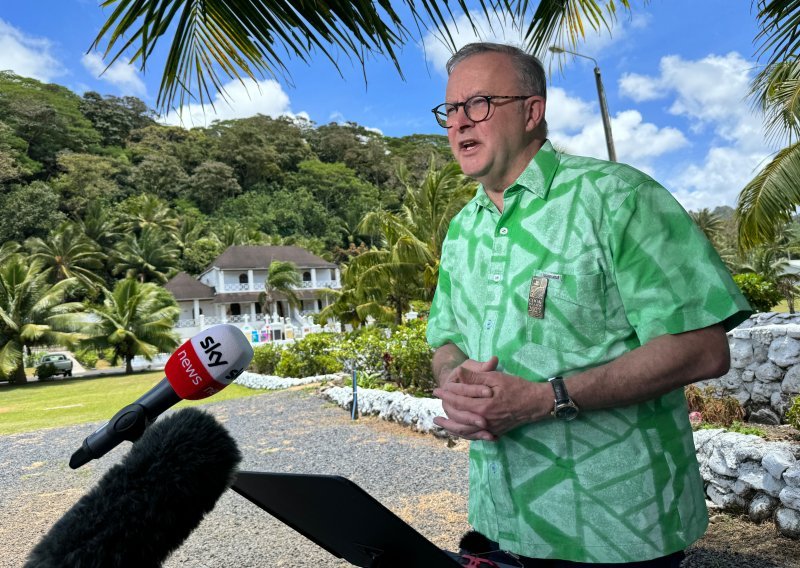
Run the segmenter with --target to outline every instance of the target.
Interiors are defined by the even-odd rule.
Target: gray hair
[[[460,49],[447,61],[446,69],[449,76],[455,67],[464,60],[475,55],[485,53],[499,53],[509,55],[517,72],[519,83],[525,94],[541,96],[546,99],[546,76],[544,68],[540,60],[536,57],[514,46],[503,44],[487,42],[478,42],[465,45]]]

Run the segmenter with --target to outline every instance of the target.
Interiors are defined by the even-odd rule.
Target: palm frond
[[[795,209],[800,203],[800,167],[800,143],[796,143],[780,151],[742,191],[739,196],[736,212],[739,229],[739,245],[743,250],[747,250],[760,243],[770,242],[774,237],[779,227],[790,221]]]

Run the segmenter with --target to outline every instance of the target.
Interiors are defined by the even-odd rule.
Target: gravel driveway
[[[459,538],[467,528],[466,511],[468,453],[465,441],[450,446],[443,440],[370,417],[351,422],[349,413],[309,391],[286,390],[203,406],[227,427],[237,441],[244,457],[241,468],[247,470],[341,475],[351,479],[442,549],[455,550]],[[66,465],[71,454],[101,422],[0,437],[0,568],[19,568],[32,547],[67,509],[95,484],[103,473],[127,453],[129,445],[125,443],[101,459],[74,471]],[[187,541],[165,564],[166,568],[350,567],[229,490]],[[684,568],[800,568],[800,543],[777,536],[766,524],[757,525],[722,514],[692,550]]]
[[[349,420],[349,414],[312,393],[301,391],[282,391],[203,406],[227,427],[238,443],[244,457],[241,470],[335,474],[350,478],[440,547],[455,550],[460,536],[467,528],[466,509],[468,455],[465,442],[449,449],[445,441],[374,419]],[[68,469],[69,456],[99,423],[0,437],[0,566],[17,568],[49,527],[97,481],[104,471],[124,456],[129,446],[126,442],[108,455],[75,471]],[[166,561],[165,567],[331,567],[348,566],[236,494],[228,490],[187,542]]]

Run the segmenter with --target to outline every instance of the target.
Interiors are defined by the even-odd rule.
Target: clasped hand
[[[494,356],[484,363],[469,359],[453,370],[442,385],[434,390],[433,394],[441,399],[446,416],[434,418],[434,423],[455,435],[466,439],[493,441],[503,434],[523,424],[538,419],[536,409],[538,405],[541,385],[527,381],[517,376],[497,371],[498,359]]]

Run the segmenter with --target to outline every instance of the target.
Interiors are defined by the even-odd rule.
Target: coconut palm
[[[84,323],[81,304],[63,302],[70,288],[76,284],[75,279],[69,278],[59,281],[54,285],[50,283],[40,261],[32,261],[19,255],[12,255],[0,267],[0,375],[8,377],[12,383],[26,383],[23,352],[37,345],[55,345],[72,346],[80,337],[76,332]]]
[[[147,225],[141,232],[140,236],[130,233],[120,242],[112,253],[115,265],[114,274],[123,274],[129,278],[136,278],[140,283],[151,282],[166,283],[171,272],[175,272],[178,262],[178,250],[174,242],[159,229]]]
[[[260,75],[279,79],[289,73],[282,59],[284,52],[307,63],[322,54],[337,68],[340,55],[354,57],[362,64],[375,55],[388,57],[401,73],[396,51],[409,41],[416,41],[424,29],[436,28],[441,40],[452,49],[456,47],[450,28],[455,29],[454,15],[448,2],[402,0],[414,21],[409,31],[390,2],[301,3],[278,0],[103,0],[100,7],[115,7],[90,47],[95,48],[108,36],[105,55],[113,53],[109,64],[131,50],[143,70],[159,41],[171,41],[156,105],[162,110],[171,107],[177,97],[180,108],[189,100],[210,101],[214,98],[212,90],[221,90],[224,80],[219,71],[231,79],[256,78]],[[482,15],[493,22],[496,13],[507,14],[521,29],[526,27],[525,40],[531,53],[542,53],[553,41],[574,47],[587,27],[598,29],[611,26],[619,7],[630,10],[630,0],[599,0],[527,1],[494,0],[480,3]],[[465,0],[457,0],[458,7],[475,27],[473,16]]]
[[[30,259],[39,260],[48,272],[51,282],[56,282],[70,278],[75,278],[87,291],[103,285],[102,272],[106,255],[101,252],[95,242],[88,238],[83,232],[81,227],[71,222],[65,222],[54,231],[45,239],[33,237],[26,241],[26,247],[31,254]]]
[[[269,265],[268,272],[264,285],[265,291],[260,293],[258,301],[262,306],[262,312],[266,314],[274,314],[275,302],[279,296],[285,297],[291,307],[299,307],[302,303],[295,290],[300,287],[302,283],[302,279],[295,264],[291,262],[277,261],[272,261]]]
[[[139,233],[148,228],[157,228],[170,235],[176,233],[178,229],[178,219],[168,203],[156,196],[148,194],[142,194],[125,200],[119,207],[122,212],[122,225],[125,230]]]
[[[127,278],[118,282],[112,292],[105,290],[105,299],[102,306],[88,309],[97,320],[87,326],[85,344],[100,349],[113,349],[112,363],[116,364],[121,358],[125,361],[127,374],[133,372],[132,361],[135,356],[142,356],[150,360],[159,353],[169,353],[179,345],[179,336],[172,330],[178,318],[180,311],[173,297],[167,290],[153,283],[141,283],[134,279]]]
[[[761,31],[755,41],[760,42],[759,56],[769,55],[766,64],[753,82],[751,92],[756,104],[764,113],[766,133],[772,140],[784,139],[788,142],[741,192],[737,203],[737,217],[739,224],[739,245],[747,250],[761,243],[769,243],[774,237],[777,229],[789,221],[800,202],[800,186],[798,182],[800,171],[800,84],[800,63],[797,58],[800,47],[800,0],[760,0],[757,4]]]

